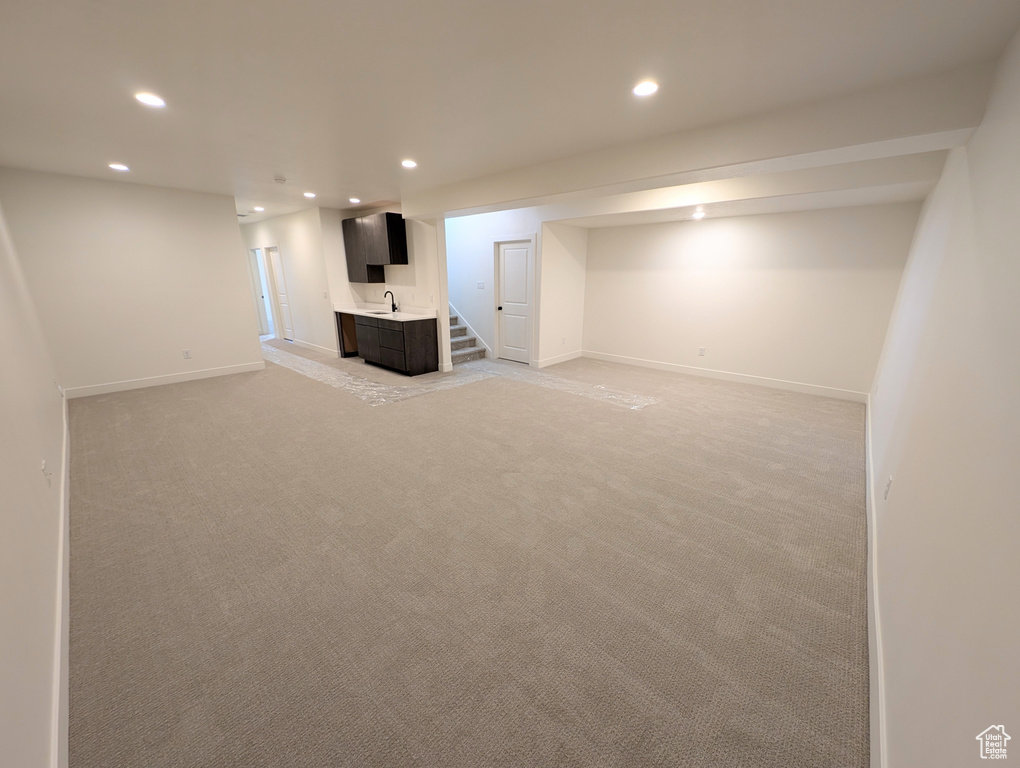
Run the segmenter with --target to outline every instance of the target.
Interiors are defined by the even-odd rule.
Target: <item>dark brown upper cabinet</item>
[[[385,282],[383,265],[408,265],[408,255],[405,222],[400,214],[386,212],[342,221],[343,235],[348,268],[348,277],[351,282],[378,283]]]
[[[359,224],[360,219],[346,219],[342,221],[342,226],[349,281],[355,283],[385,283],[384,271],[382,266],[368,265],[367,260],[363,229]]]

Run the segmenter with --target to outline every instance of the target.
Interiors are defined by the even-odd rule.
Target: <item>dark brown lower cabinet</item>
[[[355,320],[358,353],[366,362],[381,366],[413,376],[438,370],[438,344],[437,321],[433,319],[402,321],[356,315]]]

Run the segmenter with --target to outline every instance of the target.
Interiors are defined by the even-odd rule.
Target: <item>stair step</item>
[[[450,318],[450,324],[451,326],[458,325],[459,321],[459,317],[455,315],[451,315]]]
[[[452,363],[456,364],[484,358],[485,354],[484,348],[476,347],[470,347],[464,349],[456,350],[451,352]]]
[[[467,335],[467,326],[458,325],[456,326],[451,326],[450,331],[451,338],[462,337]]]
[[[455,350],[474,347],[476,342],[476,337],[470,336],[461,336],[463,337],[451,338],[451,349]]]

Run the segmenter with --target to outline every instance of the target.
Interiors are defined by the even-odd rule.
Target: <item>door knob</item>
[[[497,309],[498,311],[502,311],[503,307],[502,306],[498,306]]]

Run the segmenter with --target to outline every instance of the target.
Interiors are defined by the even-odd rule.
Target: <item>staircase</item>
[[[456,364],[484,358],[486,353],[484,347],[476,346],[477,337],[469,336],[467,326],[459,324],[459,317],[451,314],[450,319],[451,353],[452,363]]]

